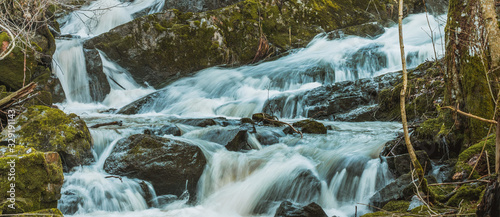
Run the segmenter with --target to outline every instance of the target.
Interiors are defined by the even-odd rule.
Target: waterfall
[[[388,72],[401,70],[401,65],[397,26],[386,29],[384,34],[377,38],[373,39],[350,36],[346,38],[331,40],[325,35],[319,35],[305,48],[296,50],[291,54],[276,60],[254,65],[244,66],[236,68],[225,68],[215,67],[206,69],[199,72],[195,76],[179,80],[161,90],[155,100],[142,107],[141,113],[156,112],[189,116],[213,116],[217,115],[237,117],[248,117],[263,110],[266,101],[275,97],[284,96],[292,98],[306,91],[320,86],[342,81],[374,77]],[[431,38],[426,33],[428,26],[425,14],[411,15],[405,19],[404,33],[408,67],[415,67],[426,60],[435,59]],[[430,17],[430,26],[444,28],[438,21],[444,17]],[[282,110],[303,111],[301,103],[297,105],[292,104]],[[434,41],[440,43],[442,36],[434,34]],[[440,58],[443,54],[438,43],[437,53]]]
[[[198,201],[194,204],[187,204],[186,196],[160,195],[156,197],[154,189],[150,184],[141,180],[124,177],[116,178],[102,170],[103,166],[118,140],[172,122],[171,116],[178,118],[204,116],[247,117],[256,112],[261,112],[267,100],[285,95],[290,103],[286,109],[297,115],[306,108],[293,100],[306,91],[336,82],[366,78],[397,70],[401,67],[400,62],[397,27],[386,28],[385,33],[377,38],[370,39],[351,36],[331,41],[326,35],[318,35],[306,48],[294,50],[287,56],[271,61],[234,68],[213,67],[201,71],[192,77],[181,79],[160,90],[153,102],[142,107],[142,114],[127,116],[95,112],[99,109],[118,108],[155,90],[142,87],[133,80],[127,71],[107,58],[106,54],[99,51],[104,73],[110,87],[110,92],[102,102],[92,102],[82,42],[130,20],[139,14],[158,12],[163,6],[164,0],[123,1],[113,0],[98,0],[62,19],[61,33],[75,36],[68,40],[57,39],[57,49],[54,55],[54,70],[60,80],[67,97],[67,102],[62,104],[64,110],[77,113],[90,125],[118,119],[125,121],[123,127],[106,127],[90,130],[93,138],[96,163],[78,168],[66,175],[58,207],[66,216],[145,216],[178,216],[182,217],[197,216],[219,217],[252,216],[273,216],[276,209],[282,201],[287,200],[303,204],[315,202],[321,205],[329,216],[354,216],[356,203],[367,203],[373,194],[392,180],[387,164],[378,156],[382,147],[400,131],[400,123],[357,123],[323,122],[330,127],[327,135],[306,134],[302,140],[291,135],[280,137],[276,144],[262,146],[254,134],[248,134],[248,143],[256,149],[246,152],[229,152],[220,144],[202,140],[211,131],[238,128],[216,126],[200,127],[177,124],[183,135],[175,139],[185,140],[200,147],[207,158],[207,165],[198,184]],[[434,58],[431,40],[423,29],[428,28],[424,14],[408,16],[405,20],[405,40],[409,67],[415,67],[425,60]],[[431,27],[444,28],[437,21],[440,17],[430,17]],[[369,212],[368,207],[358,206],[358,215]],[[263,127],[258,130],[282,131],[282,128]],[[435,41],[443,40],[441,36],[436,36]],[[161,198],[171,202],[159,203]],[[438,49],[438,55],[443,55],[442,51]]]
[[[163,7],[165,0],[138,0],[129,2],[116,0],[97,0],[77,11],[74,11],[59,21],[62,25],[61,30],[61,35],[72,35],[71,39],[60,39],[56,40],[56,51],[53,57],[54,72],[60,80],[62,86],[68,102],[83,103],[89,103],[93,101],[91,96],[83,48],[83,41],[87,39],[106,32],[119,25],[123,24],[132,20],[135,14],[140,12],[153,13],[159,12]],[[150,92],[142,89],[138,84],[128,86],[126,90],[135,90],[134,96],[142,96]],[[121,106],[124,104],[109,102],[116,97],[116,90],[105,103],[108,107],[115,106]],[[116,82],[110,82],[110,86],[115,90]],[[111,63],[103,61],[108,68]],[[106,74],[108,78],[112,77],[108,71]],[[134,79],[126,78],[129,81]],[[127,94],[120,94],[122,96]]]

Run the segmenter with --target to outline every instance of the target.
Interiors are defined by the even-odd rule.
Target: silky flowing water
[[[378,156],[385,142],[394,138],[401,129],[400,123],[376,122],[350,123],[342,122],[323,122],[329,129],[326,135],[305,134],[303,140],[293,135],[282,136],[277,144],[261,145],[252,133],[248,142],[257,149],[243,153],[227,151],[222,145],[202,140],[204,135],[223,126],[195,127],[177,124],[182,131],[182,136],[176,138],[195,144],[203,150],[208,162],[198,185],[197,203],[187,204],[189,195],[154,195],[154,187],[147,183],[147,189],[140,185],[142,180],[124,177],[120,180],[112,177],[103,170],[104,163],[118,140],[170,122],[174,119],[198,117],[225,117],[232,121],[261,111],[267,100],[280,96],[292,98],[317,87],[341,81],[372,77],[401,69],[400,62],[397,28],[387,28],[385,33],[374,39],[354,37],[330,40],[324,35],[318,35],[306,48],[294,50],[291,54],[276,60],[237,68],[209,68],[198,72],[195,76],[181,79],[162,89],[153,102],[146,105],[135,115],[123,115],[100,113],[98,111],[121,107],[156,90],[136,84],[127,71],[107,58],[104,53],[99,53],[105,73],[111,86],[111,91],[102,102],[92,101],[82,44],[84,40],[105,32],[118,25],[131,21],[136,13],[155,13],[163,8],[162,0],[139,0],[124,3],[116,0],[98,0],[81,10],[72,13],[62,20],[62,33],[76,36],[69,39],[57,40],[57,50],[54,56],[54,69],[61,82],[67,98],[60,106],[66,113],[73,112],[79,115],[90,125],[118,120],[123,120],[123,126],[113,126],[91,129],[96,161],[93,165],[80,167],[66,175],[58,208],[67,216],[232,216],[273,216],[281,201],[287,200],[304,204],[315,202],[322,206],[329,216],[354,216],[357,205],[358,215],[370,211],[367,207],[358,203],[369,203],[370,196],[393,179],[383,159]],[[416,14],[405,19],[405,38],[407,58],[411,68],[435,56],[429,35],[425,14]],[[307,108],[298,102],[293,104],[295,113],[283,114],[284,121],[293,122],[305,116]],[[438,21],[444,18],[430,16],[429,20],[434,32],[443,28]],[[442,55],[440,35],[435,35],[437,54]],[[145,201],[146,190],[155,197],[152,201]],[[281,135],[282,128],[264,128]],[[99,8],[107,8],[94,13],[88,12]]]

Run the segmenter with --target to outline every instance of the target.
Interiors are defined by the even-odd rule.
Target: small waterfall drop
[[[165,0],[138,0],[129,2],[116,0],[97,0],[77,11],[74,11],[60,21],[62,23],[61,32],[62,35],[69,35],[73,38],[65,39],[56,39],[57,48],[53,58],[54,72],[59,79],[69,103],[90,103],[93,101],[91,97],[87,72],[83,48],[83,41],[87,39],[106,32],[117,26],[125,23],[131,21],[136,13],[154,13],[159,12],[163,7]],[[138,84],[130,86],[125,90],[136,90],[134,96],[138,97],[146,94],[150,92],[142,89]],[[109,106],[122,106],[123,103],[114,104],[111,99],[116,98],[116,90],[105,104]],[[110,82],[110,86],[115,90],[116,82]],[[108,68],[110,63],[103,60],[103,64],[107,63]],[[134,79],[127,78],[128,82]],[[111,75],[107,73],[108,80]],[[121,94],[122,96],[127,94]],[[126,98],[130,100],[130,97]]]
[[[388,72],[400,70],[401,66],[397,28],[397,27],[386,28],[386,32],[377,38],[372,39],[350,36],[342,39],[330,40],[324,35],[319,35],[305,48],[296,50],[291,54],[276,60],[263,63],[235,68],[226,68],[214,67],[203,70],[193,77],[185,78],[177,81],[161,90],[154,101],[143,106],[140,112],[144,113],[153,112],[191,116],[212,116],[219,115],[237,117],[248,117],[263,110],[266,101],[275,97],[287,96],[291,98],[304,92],[320,86],[342,81],[374,77]],[[426,60],[435,58],[431,39],[424,30],[429,27],[424,13],[406,17],[404,29],[406,56],[410,68],[415,67]],[[437,20],[444,18],[431,16],[430,21],[432,27],[444,28]],[[282,108],[283,110],[302,111],[303,107],[299,104],[292,108]],[[434,41],[438,42],[442,39],[439,35],[435,35]],[[443,54],[442,50],[437,50],[439,57]]]

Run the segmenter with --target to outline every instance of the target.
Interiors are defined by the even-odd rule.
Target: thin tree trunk
[[[497,16],[495,9],[495,0],[481,0],[481,7],[484,24],[487,34],[489,52],[491,59],[490,69],[497,82],[500,80],[500,30],[498,25]],[[500,119],[499,111],[497,111],[497,115],[496,120],[497,120],[496,141],[496,151],[495,168],[495,172],[497,175],[497,179],[500,183],[500,125],[498,122]],[[500,86],[497,86],[497,91],[500,91]],[[498,110],[498,104],[497,107]]]
[[[428,188],[426,179],[425,178],[423,169],[417,158],[409,137],[408,126],[406,115],[405,102],[405,97],[407,90],[407,85],[408,81],[407,74],[405,53],[404,48],[402,19],[403,21],[403,0],[399,0],[399,17],[398,21],[399,25],[398,24],[399,30],[399,38],[401,54],[402,65],[403,73],[403,87],[400,94],[400,104],[402,121],[406,146],[411,160],[412,164],[416,170],[422,190],[425,194],[429,196],[430,201],[434,201],[434,197]]]

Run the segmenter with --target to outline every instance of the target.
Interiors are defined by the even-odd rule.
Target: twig
[[[291,124],[277,120],[274,120],[266,118],[264,113],[261,113],[263,117],[262,117],[263,119],[268,121],[273,122],[279,123],[287,125],[295,132],[300,134],[301,136],[301,140],[303,137],[303,136],[302,132],[299,131],[294,128]]]
[[[112,175],[104,177],[107,178],[118,178],[123,184],[123,181],[121,177],[119,176]]]
[[[115,121],[111,122],[104,123],[98,124],[96,124],[90,127],[91,128],[98,128],[104,126],[113,125],[122,126],[123,122],[121,121]]]
[[[444,108],[456,111],[458,113],[466,116],[469,117],[485,122],[493,124],[497,124],[497,121],[483,118],[477,116],[469,113],[464,112],[458,109],[451,106],[445,106],[440,108]]]
[[[429,186],[433,186],[450,185],[457,185],[469,183],[481,182],[486,183],[490,183],[490,181],[486,180],[466,180],[468,181],[456,182],[440,183],[429,184]]]

